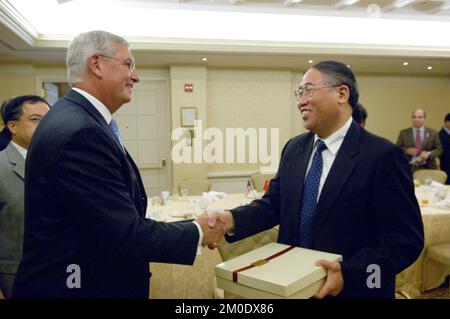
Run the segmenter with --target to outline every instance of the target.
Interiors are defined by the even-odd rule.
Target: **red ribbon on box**
[[[261,266],[269,262],[270,260],[275,258],[295,248],[295,246],[291,246],[287,248],[264,259],[259,260],[249,265],[239,269],[235,270],[232,274],[233,278],[233,282],[238,282],[238,273],[255,267],[257,266]]]

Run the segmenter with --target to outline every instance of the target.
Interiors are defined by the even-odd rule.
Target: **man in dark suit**
[[[131,99],[133,85],[139,81],[127,40],[104,31],[92,31],[78,35],[70,43],[67,54],[68,79],[73,88],[67,95],[56,103],[36,131],[30,147],[26,165],[25,198],[25,225],[23,259],[19,267],[13,290],[14,298],[149,298],[149,262],[193,264],[199,246],[218,240],[223,234],[223,230],[209,228],[207,215],[202,215],[194,222],[162,223],[145,218],[147,199],[139,172],[135,164],[123,146],[112,114]]]
[[[411,176],[406,158],[401,149],[388,141],[366,131],[352,120],[352,110],[358,102],[358,94],[355,76],[345,64],[327,60],[317,64],[306,72],[296,93],[300,112],[306,128],[311,131],[293,138],[284,146],[277,174],[270,184],[269,190],[262,199],[220,214],[216,213],[210,216],[210,225],[215,225],[218,219],[232,235],[227,235],[227,241],[236,241],[279,224],[278,242],[343,255],[343,263],[320,260],[315,264],[327,268],[327,280],[315,297],[322,298],[328,295],[344,298],[393,298],[395,290],[395,275],[415,261],[423,247],[423,226]],[[381,286],[373,286],[368,284],[373,265],[379,266]]]
[[[1,141],[6,144],[6,148],[0,152],[0,289],[6,299],[10,297],[16,272],[22,255],[24,220],[24,188],[25,160],[30,142],[34,132],[41,119],[49,111],[49,106],[43,98],[35,95],[22,95],[8,100],[2,105],[1,112],[2,120],[5,126],[0,134]]]
[[[447,173],[447,179],[446,184],[450,184],[450,113],[448,113],[445,118],[444,121],[444,126],[439,132],[439,137],[442,145],[443,151],[440,160],[441,169]]]
[[[400,132],[396,143],[402,148],[407,155],[410,161],[414,161],[410,165],[413,172],[419,169],[437,169],[437,165],[435,160],[442,152],[442,148],[438,133],[437,131],[424,125],[426,114],[424,109],[415,109],[412,114],[412,121],[413,127],[411,128],[404,129]]]

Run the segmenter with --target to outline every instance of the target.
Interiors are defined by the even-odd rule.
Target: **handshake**
[[[234,220],[232,215],[230,211],[226,211],[222,212],[213,212],[209,214],[205,212],[198,216],[195,220],[201,227],[203,234],[202,246],[207,246],[211,249],[217,248],[220,244],[221,240],[226,233],[232,231],[234,228]]]

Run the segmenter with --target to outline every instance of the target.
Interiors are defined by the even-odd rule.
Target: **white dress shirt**
[[[327,138],[323,140],[327,148],[322,152],[323,161],[323,165],[322,174],[320,180],[317,201],[320,197],[321,192],[324,184],[334,161],[338,152],[347,133],[351,125],[352,121],[352,117],[350,116],[346,123],[339,129]],[[309,160],[307,170],[305,176],[305,180],[312,163],[312,159],[316,149],[316,143],[319,138],[316,134],[314,137],[314,147]]]
[[[80,94],[86,98],[97,110],[100,113],[107,123],[109,125],[112,119],[112,115],[111,113],[105,105],[99,100],[87,92],[81,89],[72,87],[72,89]],[[203,232],[200,225],[197,222],[193,221],[193,223],[197,226],[199,233],[199,238],[197,250],[197,255],[201,255],[201,244],[203,240]]]
[[[23,157],[25,159],[26,159],[27,151],[27,149],[26,149],[21,146],[17,144],[11,140],[10,143],[11,141],[11,143],[18,151]]]

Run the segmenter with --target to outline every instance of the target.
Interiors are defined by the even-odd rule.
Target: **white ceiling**
[[[369,74],[389,74],[450,76],[450,1],[413,1],[400,9],[393,6],[400,0],[373,1],[361,0],[350,6],[341,6],[346,0],[305,0],[297,4],[289,0],[272,1],[266,0],[170,0],[166,1],[148,0],[96,0],[95,3],[103,8],[101,13],[93,8],[91,14],[104,20],[90,18],[88,12],[82,17],[61,14],[59,10],[70,8],[74,13],[76,7],[85,8],[94,6],[92,0],[0,0],[0,62],[14,62],[29,61],[35,64],[63,64],[68,40],[75,34],[85,30],[93,20],[99,28],[123,35],[130,41],[138,66],[167,66],[177,64],[207,65],[214,67],[282,68],[304,70],[310,66],[308,60],[336,59],[348,63],[355,72]],[[240,13],[248,17],[249,25],[241,25],[234,18],[226,21],[224,31],[217,31],[214,19],[197,21],[202,28],[212,33],[214,37],[185,37],[191,27],[195,30],[194,21],[174,20],[169,23],[173,30],[170,36],[158,35],[158,31],[164,31],[163,22],[156,27],[143,25],[143,18],[135,18],[154,9],[171,13],[186,15],[195,11],[213,18],[216,13]],[[285,28],[275,34],[275,38],[270,38],[270,32],[280,26],[273,23],[272,17],[282,18],[280,23],[294,16],[302,23],[296,23],[294,28]],[[295,37],[299,35],[330,36],[321,42],[306,41]],[[342,17],[358,18],[358,24],[338,27]],[[351,32],[363,31],[363,41],[346,38]],[[127,13],[123,19],[114,18],[113,10],[117,7]],[[265,18],[266,24],[251,23],[254,16],[258,19]],[[365,22],[374,23],[375,29],[363,30]],[[294,38],[277,39],[289,33],[293,34]],[[64,29],[65,25],[75,26],[74,30]],[[389,29],[390,22],[401,23]],[[322,20],[323,16],[332,19],[339,20]],[[207,57],[209,61],[203,62],[202,57]],[[386,41],[394,34],[392,41]],[[71,23],[72,18],[79,23]],[[67,20],[64,25],[60,19]],[[53,27],[50,22],[58,24]],[[404,66],[406,60],[409,64]]]

